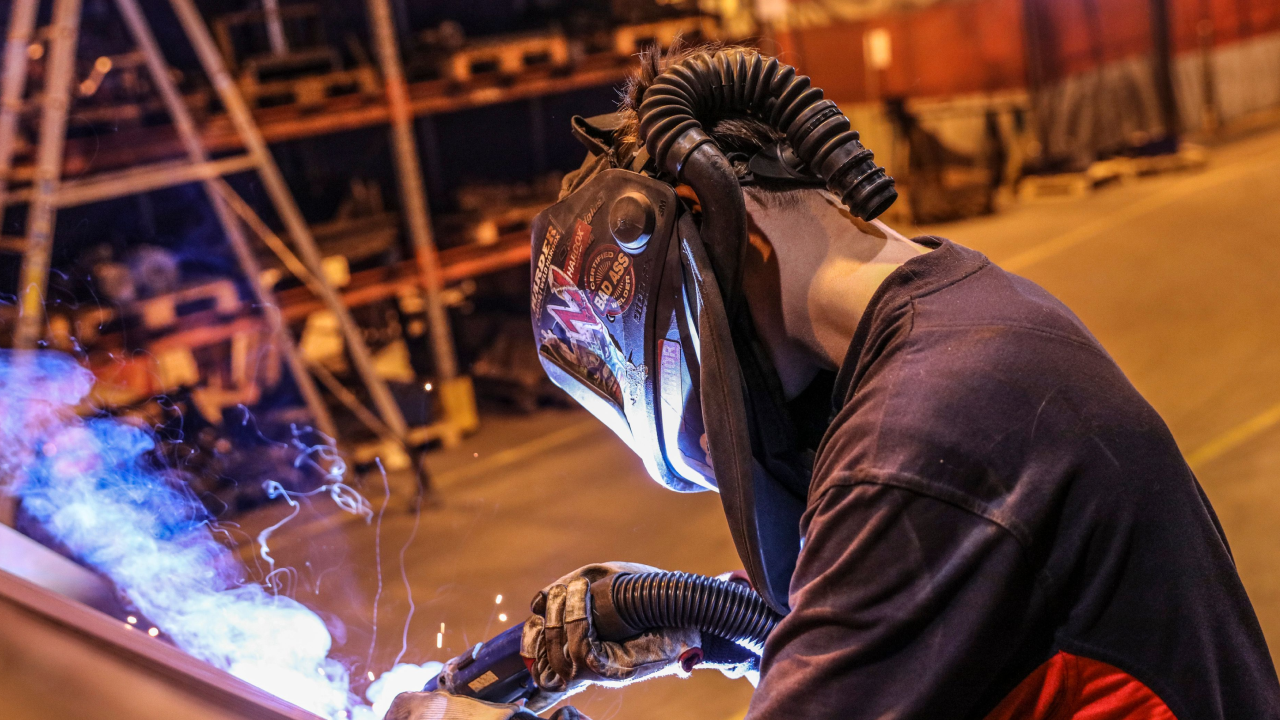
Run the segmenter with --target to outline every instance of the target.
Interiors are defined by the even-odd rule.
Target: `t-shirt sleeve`
[[[760,684],[751,703],[748,720],[839,718],[845,720],[979,717],[1010,688],[992,688],[993,679],[1019,659],[1008,656],[1025,629],[1036,580],[1015,537],[994,521],[931,496],[895,486],[871,483],[830,486],[812,505],[804,544],[791,585],[792,610],[768,639]]]

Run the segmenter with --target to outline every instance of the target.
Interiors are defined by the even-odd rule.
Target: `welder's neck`
[[[862,315],[879,285],[896,267],[927,250],[879,222],[868,223],[852,216],[835,197],[823,190],[770,191],[750,186],[744,191],[751,229],[749,249],[743,271],[743,288],[759,337],[771,355],[788,400],[800,394],[821,369],[834,370],[841,364]]]

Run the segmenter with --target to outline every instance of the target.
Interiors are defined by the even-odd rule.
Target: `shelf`
[[[494,77],[480,78],[464,86],[447,80],[427,81],[411,84],[409,90],[412,111],[416,117],[442,114],[620,82],[635,66],[610,60],[580,67],[567,75],[546,71],[526,73],[512,81]],[[374,94],[354,94],[330,98],[320,105],[289,105],[256,110],[254,116],[268,144],[347,131],[389,123],[389,111],[384,94]],[[170,159],[184,155],[184,150],[172,126],[126,128],[112,134],[69,139],[66,146],[63,177],[77,177],[85,174]],[[205,149],[214,154],[240,150],[244,147],[226,115],[215,115],[201,125],[201,134]],[[30,182],[32,169],[28,163],[14,168],[13,180]]]
[[[527,231],[505,235],[499,242],[489,246],[465,246],[439,251],[441,282],[446,285],[466,279],[528,263],[531,255],[531,245]],[[393,298],[402,290],[420,286],[420,280],[416,260],[405,260],[395,265],[367,270],[353,274],[349,283],[341,289],[341,296],[346,307],[356,307]],[[292,322],[300,320],[325,306],[304,287],[298,287],[279,292],[277,296],[285,321]]]
[[[527,230],[503,236],[497,243],[487,246],[468,246],[446,249],[439,253],[442,283],[448,284],[529,263],[531,255],[531,246]],[[257,315],[241,315],[230,318],[212,311],[203,311],[182,317],[181,324],[185,329],[162,335],[146,343],[148,350],[154,353],[179,347],[196,348],[228,341],[238,334],[264,331],[266,326]],[[353,274],[349,283],[341,289],[341,296],[346,307],[356,307],[394,298],[400,291],[421,287],[416,261],[407,260],[388,267],[370,269]],[[303,286],[278,292],[276,298],[285,322],[300,322],[313,312],[323,310],[325,306]],[[109,339],[104,337],[97,343],[106,348],[120,346],[124,337]]]

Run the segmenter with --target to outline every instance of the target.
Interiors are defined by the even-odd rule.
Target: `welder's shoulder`
[[[1076,316],[1050,294],[1029,281],[989,264],[957,281],[912,297],[907,315],[898,320],[898,336],[875,361],[837,415],[815,469],[823,482],[848,482],[851,473],[876,474],[888,478],[919,479],[986,503],[1019,493],[1021,480],[1034,475],[1042,485],[1069,476],[1072,467],[1113,463],[1113,459],[1146,442],[1177,459],[1177,450],[1162,422]]]
[[[987,262],[977,270],[951,283],[933,287],[913,296],[912,313],[912,340],[928,342],[936,337],[958,339],[966,337],[998,336],[1012,343],[1016,340],[1014,347],[1029,350],[1044,346],[1027,342],[1026,332],[1049,336],[1076,345],[1082,349],[1105,355],[1096,339],[1068,307],[1034,282]]]

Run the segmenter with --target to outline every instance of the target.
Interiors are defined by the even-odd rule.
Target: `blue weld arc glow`
[[[0,487],[22,498],[23,508],[73,554],[111,578],[134,605],[186,652],[284,699],[327,718],[380,719],[397,692],[420,688],[439,668],[439,664],[398,665],[369,687],[370,708],[349,692],[348,669],[328,656],[332,640],[321,618],[301,604],[246,580],[242,569],[215,537],[202,507],[182,481],[155,459],[153,436],[145,430],[113,418],[81,418],[75,411],[92,387],[93,376],[67,356],[51,352],[23,353],[0,350]],[[333,483],[324,487],[345,510],[363,515],[368,506],[345,486]],[[267,490],[283,495],[284,489],[273,483]]]

